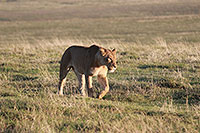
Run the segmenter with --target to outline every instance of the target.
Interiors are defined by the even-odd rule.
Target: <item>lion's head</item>
[[[111,50],[103,48],[100,48],[99,53],[98,51],[97,57],[99,61],[100,65],[106,65],[109,71],[110,73],[111,71],[111,73],[115,71],[117,67],[116,58],[116,49]]]

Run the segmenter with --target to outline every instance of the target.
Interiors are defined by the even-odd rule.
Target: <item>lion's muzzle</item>
[[[111,66],[113,67],[108,67],[109,73],[113,73],[117,68],[116,66]]]

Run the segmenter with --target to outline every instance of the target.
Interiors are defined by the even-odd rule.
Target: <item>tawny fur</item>
[[[109,86],[107,77],[107,73],[108,71],[113,72],[115,71],[117,66],[116,63],[116,49],[110,50],[95,45],[89,46],[91,47],[73,46],[69,47],[64,53],[61,60],[60,69],[60,76],[58,92],[61,95],[63,95],[63,87],[65,83],[67,73],[71,70],[72,68],[75,73],[78,79],[79,83],[79,89],[82,95],[84,96],[88,96],[92,97],[93,95],[92,82],[92,78],[93,76],[97,76],[98,81],[103,88],[104,89],[97,98],[102,99],[106,94],[109,90]]]

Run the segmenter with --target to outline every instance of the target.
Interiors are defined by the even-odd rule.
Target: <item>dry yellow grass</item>
[[[199,14],[200,4],[199,0],[128,0],[106,0],[102,1],[96,0],[33,0],[0,0],[0,132],[132,132],[185,132],[198,133],[200,130],[199,126],[200,116],[200,75],[200,19]],[[66,48],[72,45],[82,45],[86,46],[95,43],[107,48],[116,48],[118,51],[118,68],[116,72],[108,75],[111,90],[106,96],[104,100],[93,99],[80,97],[76,90],[78,86],[76,78],[72,71],[68,74],[65,90],[65,94],[62,98],[56,94],[58,82],[59,62],[62,55]],[[101,89],[95,78],[94,87],[95,92],[98,93]]]
[[[114,74],[109,74],[109,79],[111,83],[111,91],[104,100],[93,99],[80,97],[76,92],[77,82],[73,72],[68,77],[67,84],[65,90],[65,94],[62,98],[56,94],[57,89],[59,61],[63,51],[69,46],[73,44],[85,45],[81,40],[62,40],[56,39],[50,42],[46,40],[38,41],[37,45],[33,45],[28,42],[23,40],[17,45],[1,46],[1,54],[2,60],[0,61],[1,67],[0,109],[0,131],[3,132],[88,132],[192,132],[197,133],[199,129],[199,101],[195,101],[199,95],[199,83],[191,84],[191,80],[195,80],[195,75],[199,76],[200,45],[190,44],[167,44],[164,40],[159,38],[155,44],[149,45],[130,43],[125,44],[118,41],[113,41],[103,46],[106,47],[114,47],[118,49],[118,71]],[[189,104],[181,95],[185,95],[183,89],[188,89]],[[159,77],[165,79],[170,78],[165,84],[159,81]],[[196,73],[190,72],[191,68]],[[88,45],[91,41],[90,39],[86,44]],[[97,84],[95,83],[97,89],[99,89]],[[189,78],[193,75],[193,79]],[[144,76],[148,79],[143,79]]]

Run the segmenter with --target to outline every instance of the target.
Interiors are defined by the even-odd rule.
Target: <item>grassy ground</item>
[[[200,19],[199,15],[200,11],[200,2],[197,0],[168,0],[164,1],[150,0],[133,1],[129,0],[105,0],[101,1],[95,0],[63,0],[59,1],[55,0],[44,1],[4,0],[0,2],[0,122],[0,132],[194,132],[198,133],[200,130],[200,62]],[[76,88],[78,87],[76,78],[73,72],[69,73],[65,89],[65,96],[60,96],[56,95],[58,82],[59,62],[63,52],[69,46],[75,44],[86,45],[88,46],[93,43],[99,44],[107,48],[116,48],[118,51],[118,68],[116,72],[108,75],[111,91],[105,96],[104,100],[80,97]],[[101,88],[94,77],[94,88],[96,92],[100,92]]]

